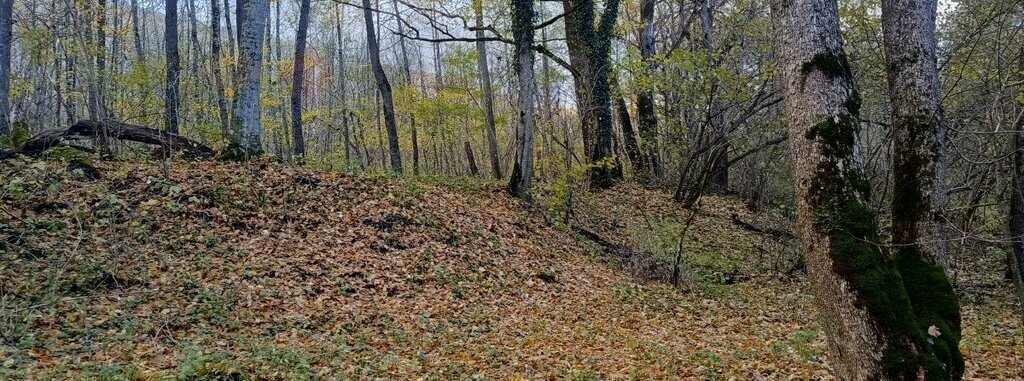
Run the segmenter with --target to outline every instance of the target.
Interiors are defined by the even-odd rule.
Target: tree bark
[[[584,147],[589,161],[589,181],[592,188],[599,189],[608,189],[622,179],[621,168],[617,159],[614,155],[611,101],[611,90],[609,81],[610,69],[610,51],[613,28],[618,14],[619,0],[605,0],[605,7],[600,19],[595,27],[595,0],[564,0],[566,39],[571,65],[576,69],[575,88],[582,119]]]
[[[239,137],[237,144],[244,151],[240,153],[247,156],[258,155],[262,153],[262,132],[260,122],[260,88],[262,73],[263,45],[263,33],[266,27],[269,13],[269,0],[239,0],[237,4],[237,11],[239,53],[237,69],[237,87],[232,115],[232,124]]]
[[[708,152],[706,166],[710,166],[709,171],[711,184],[715,190],[724,191],[728,189],[728,154],[729,144],[727,136],[727,128],[722,103],[719,96],[719,86],[718,81],[713,79],[711,84],[707,121],[709,127],[710,137],[707,141],[712,145]],[[714,55],[714,24],[713,11],[710,0],[701,0],[699,13],[701,22],[702,34],[702,48],[705,52],[708,63],[712,69],[718,68]]]
[[[367,45],[373,73],[382,101],[385,126],[387,130],[392,172],[402,174],[402,166],[394,108],[391,86],[383,69],[380,59],[380,51],[375,32],[373,14],[375,8],[371,8],[370,0],[362,0],[363,11],[367,37]]]
[[[347,106],[347,86],[346,71],[344,49],[344,37],[342,33],[341,26],[344,9],[343,7],[339,14],[338,5],[335,8],[335,15],[336,21],[335,25],[336,37],[338,41],[338,49],[337,53],[338,65],[338,73],[337,77],[342,117],[342,127],[345,163],[347,170],[351,162],[351,136]]]
[[[480,73],[480,83],[484,98],[485,118],[487,125],[487,133],[488,151],[493,177],[500,180],[503,177],[501,172],[498,145],[496,139],[496,127],[493,102],[493,92],[488,61],[486,42],[483,40],[485,36],[483,29],[478,29],[484,26],[483,15],[483,0],[475,0],[473,4],[476,20],[476,24],[478,28],[475,32],[477,40],[476,45],[478,56],[478,69]]]
[[[132,30],[134,51],[136,56],[136,60],[141,63],[145,61],[145,57],[139,25],[139,7],[138,0],[131,0],[130,4],[131,12],[131,26]]]
[[[902,276],[919,325],[925,330],[933,325],[942,333],[927,349],[933,353],[947,371],[944,378],[959,379],[964,373],[964,359],[958,348],[961,335],[961,319],[958,299],[944,269],[948,264],[944,215],[946,193],[943,142],[946,134],[945,122],[942,115],[936,56],[935,22],[937,6],[936,0],[883,0],[882,5],[882,25],[888,72],[889,92],[891,101],[894,144],[893,171],[892,238],[897,268]]]
[[[302,98],[305,79],[305,53],[310,14],[310,0],[301,0],[300,5],[300,12],[298,28],[296,34],[296,40],[291,98],[291,111],[294,145],[294,152],[300,162],[304,158],[305,152],[304,139],[302,121]]]
[[[471,176],[479,176],[479,169],[477,165],[473,151],[472,146],[469,141],[464,141],[464,150],[466,154]]]
[[[9,99],[10,91],[12,39],[13,19],[13,0],[0,0],[0,136],[12,136],[10,116],[10,103]]]
[[[513,33],[515,40],[515,45],[514,49],[516,62],[515,70],[519,80],[518,94],[519,100],[519,124],[517,134],[516,156],[508,188],[510,194],[521,199],[527,200],[531,199],[530,188],[534,172],[534,109],[535,101],[533,55],[534,33],[532,21],[535,14],[532,0],[512,0]]]
[[[647,165],[645,159],[642,155],[636,138],[627,104],[621,93],[617,90],[616,103],[616,107],[619,118],[623,136],[623,147],[630,162],[638,178],[645,178],[642,174],[646,172]],[[617,84],[617,80],[613,79],[613,82]]]
[[[222,140],[226,141],[230,140],[228,107],[225,92],[225,86],[222,71],[221,55],[222,55],[220,28],[220,12],[218,0],[211,0],[211,14],[210,18],[211,24],[211,34],[212,70],[215,83],[216,97]]]
[[[180,94],[179,90],[180,74],[180,63],[178,41],[178,7],[177,0],[165,0],[165,17],[164,24],[166,69],[164,127],[165,131],[176,134],[179,132],[179,125],[178,114],[180,107]]]
[[[648,87],[637,92],[637,108],[640,139],[640,144],[650,168],[645,168],[645,175],[652,180],[660,179],[663,175],[661,160],[658,151],[657,131],[658,123],[652,89]],[[642,24],[640,49],[641,61],[644,65],[645,75],[651,76],[656,68],[653,59],[656,53],[656,48],[654,36],[654,26],[655,0],[642,0],[640,13]]]
[[[1013,143],[1012,188],[1010,194],[1009,228],[1012,248],[1010,258],[1011,271],[1021,305],[1021,316],[1024,320],[1024,118],[1017,118],[1016,130],[1013,136]],[[1019,50],[1020,69],[1018,79],[1024,82],[1024,45]],[[1024,99],[1018,98],[1018,107],[1024,110]]]
[[[797,213],[797,229],[802,241],[803,252],[822,325],[826,333],[832,355],[830,359],[837,377],[844,380],[943,379],[945,373],[928,348],[927,340],[934,339],[917,322],[901,276],[884,247],[878,244],[877,227],[868,201],[869,185],[854,156],[857,141],[859,101],[841,42],[836,0],[773,0],[771,6],[776,39],[776,54],[781,71],[791,153],[793,158]]]
[[[398,0],[393,0],[392,3],[397,22],[397,29],[399,36],[399,42],[404,79],[403,85],[408,88],[413,86],[411,74],[410,63],[406,47],[404,24],[398,6]],[[418,176],[420,172],[420,160],[417,131],[416,121],[414,113],[410,112],[408,116],[410,122],[412,142],[412,146],[413,172],[414,176]]]

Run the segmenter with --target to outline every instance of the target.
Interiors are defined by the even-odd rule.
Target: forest
[[[0,0],[0,380],[337,380],[354,379],[763,380],[786,379],[895,380],[1024,380],[1024,1],[990,0]]]

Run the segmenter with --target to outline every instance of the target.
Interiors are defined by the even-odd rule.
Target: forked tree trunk
[[[606,189],[615,185],[622,177],[621,169],[618,158],[614,156],[612,117],[612,103],[609,77],[611,68],[610,55],[612,33],[618,14],[619,0],[607,0],[599,20],[596,20],[597,14],[595,0],[564,0],[566,39],[571,65],[577,70],[574,79],[576,94],[580,104],[584,148],[590,165],[588,172],[591,187],[598,189]]]
[[[885,248],[880,245],[873,213],[868,203],[869,185],[855,158],[859,122],[858,117],[859,101],[842,45],[836,0],[773,0],[771,6],[776,39],[776,56],[779,61],[795,180],[798,231],[802,242],[803,253],[821,322],[828,338],[833,368],[838,379],[847,380],[901,380],[925,378],[945,379],[948,372],[942,369],[927,344],[932,337],[917,321],[901,277]]]
[[[387,130],[392,172],[402,173],[402,167],[393,99],[391,86],[383,69],[380,59],[380,51],[374,28],[373,9],[369,0],[362,0],[364,18],[367,35],[367,46],[372,69],[382,102],[385,126]]]
[[[882,25],[886,53],[894,137],[892,227],[892,240],[897,268],[902,276],[920,328],[937,327],[941,333],[927,348],[948,371],[943,378],[960,379],[964,370],[964,360],[959,348],[961,333],[961,319],[958,299],[944,269],[947,262],[947,237],[943,212],[946,196],[943,141],[946,135],[940,102],[940,93],[936,57],[935,23],[937,4],[936,0],[882,0]]]
[[[517,132],[516,159],[514,164],[508,189],[513,196],[526,200],[530,200],[530,188],[534,172],[534,108],[535,102],[533,56],[534,33],[532,21],[534,14],[533,0],[512,0],[513,34],[515,38],[515,54],[516,64],[515,68],[519,81],[518,95],[519,99],[519,124]]]

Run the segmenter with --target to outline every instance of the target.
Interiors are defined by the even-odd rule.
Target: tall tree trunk
[[[475,31],[477,40],[476,45],[478,56],[478,69],[480,73],[480,83],[484,99],[485,117],[487,125],[487,134],[488,150],[491,167],[494,178],[499,180],[503,177],[501,172],[498,145],[496,139],[496,127],[493,102],[493,93],[488,62],[486,42],[483,40],[485,36],[483,28],[484,24],[483,17],[483,0],[474,0],[473,5],[478,29]]]
[[[919,325],[923,331],[934,325],[942,333],[929,344],[928,351],[934,353],[946,371],[945,378],[960,379],[964,373],[964,359],[958,348],[961,335],[961,319],[958,299],[944,269],[947,262],[947,245],[943,212],[946,194],[943,142],[946,134],[941,107],[936,55],[936,0],[882,0],[882,24],[886,55],[894,137],[892,227],[892,240],[897,268],[902,276]]]
[[[1018,118],[1016,130],[1013,135],[1012,178],[1010,196],[1009,227],[1012,249],[1010,255],[1011,274],[1015,283],[1021,307],[1021,316],[1024,320],[1024,118]],[[1018,79],[1024,81],[1024,45],[1019,50],[1020,69]],[[1018,107],[1024,111],[1024,99],[1018,98]]]
[[[10,116],[10,104],[9,100],[10,88],[12,39],[13,13],[13,0],[0,0],[0,136],[12,136]]]
[[[231,10],[229,0],[224,0],[223,4],[224,6],[224,12],[225,30],[228,37],[228,51],[231,61],[237,62],[238,58],[236,54],[236,40],[237,34],[236,29],[233,25],[231,19]],[[229,70],[229,73],[234,73],[234,70]],[[236,22],[240,20],[236,20]]]
[[[244,151],[239,154],[246,156],[258,155],[262,153],[262,132],[260,122],[260,86],[262,74],[263,44],[263,33],[266,27],[269,13],[269,0],[239,0],[237,4],[238,11],[237,16],[239,36],[239,55],[237,69],[237,87],[232,116],[232,124],[239,137],[238,145]]]
[[[609,78],[611,68],[610,55],[612,33],[618,13],[619,0],[605,0],[604,9],[600,19],[595,27],[595,0],[564,0],[566,39],[571,64],[576,70],[575,87],[582,118],[584,147],[591,167],[588,172],[591,187],[599,189],[609,188],[617,183],[622,177],[621,168],[617,159],[614,155],[611,101],[611,90]]]
[[[648,179],[655,180],[660,179],[663,174],[661,160],[658,151],[657,133],[658,123],[652,88],[641,88],[637,93],[637,108],[640,139],[643,152],[650,167],[645,169]],[[655,66],[653,58],[656,53],[656,48],[654,36],[654,26],[655,0],[641,0],[641,16],[642,24],[640,50],[641,61],[644,65],[644,74],[649,76],[654,74]]]
[[[178,115],[180,107],[180,95],[179,91],[180,73],[180,62],[178,45],[178,7],[177,0],[165,0],[165,18],[164,23],[166,72],[165,95],[165,130],[175,134],[179,133],[179,124]]]
[[[291,112],[295,154],[300,161],[304,159],[305,152],[302,119],[302,96],[305,80],[305,54],[307,34],[309,24],[310,12],[310,0],[301,0],[299,22],[296,34],[296,40],[291,98]]]
[[[341,26],[344,9],[342,7],[340,13],[337,4],[335,7],[335,20],[336,18],[335,28],[338,45],[337,57],[338,61],[338,73],[337,77],[342,116],[342,128],[346,171],[351,163],[351,134],[349,124],[349,117],[347,107],[347,84],[345,60],[344,49],[344,37],[342,33]]]
[[[707,156],[707,161],[704,165],[709,166],[708,171],[711,184],[715,190],[724,191],[728,189],[728,153],[729,145],[723,107],[719,94],[719,81],[713,79],[711,84],[707,121],[711,138],[707,140],[710,145]],[[709,0],[702,0],[699,12],[702,30],[702,48],[705,52],[707,61],[713,70],[717,68],[717,63],[714,54],[714,19],[712,6]]]
[[[367,35],[367,44],[372,69],[382,101],[385,126],[387,130],[392,172],[402,173],[402,166],[394,108],[391,86],[383,69],[380,59],[380,51],[374,28],[373,9],[369,0],[362,0],[363,12]]]
[[[781,72],[791,152],[794,164],[798,231],[803,245],[803,252],[822,325],[826,333],[837,378],[846,380],[943,379],[949,377],[928,347],[929,333],[918,324],[900,273],[879,240],[876,223],[868,201],[869,185],[855,158],[859,122],[858,117],[859,101],[842,45],[836,0],[773,0],[771,6],[776,39],[776,52]]]
[[[139,24],[139,0],[131,0],[130,4],[131,12],[131,23],[134,51],[136,56],[136,60],[141,63],[145,61],[145,57]]]
[[[623,147],[634,171],[641,180],[644,176],[641,174],[646,172],[647,165],[639,147],[634,131],[629,113],[628,105],[618,87],[618,82],[617,75],[613,74],[611,81],[615,87],[615,93],[616,109],[618,114],[623,136]]]
[[[215,83],[216,97],[222,140],[226,141],[230,140],[228,107],[225,92],[225,86],[222,73],[221,54],[220,19],[219,0],[211,0],[210,4],[211,14],[210,12],[211,32],[212,70]]]
[[[270,35],[271,29],[268,22],[267,37],[268,54],[274,51],[273,62],[270,66],[270,83],[271,87],[270,91],[278,96],[280,100],[280,104],[276,107],[280,120],[280,128],[276,130],[281,132],[282,138],[279,157],[287,157],[290,161],[292,157],[292,131],[288,128],[290,125],[288,119],[288,93],[281,91],[286,86],[285,79],[281,77],[282,70],[279,69],[283,66],[281,35],[281,6],[284,0],[276,0],[274,3],[275,7],[274,16],[274,24],[273,28],[274,36],[273,44],[270,40]]]
[[[188,0],[187,5],[189,21],[189,33],[192,53],[191,56],[190,64],[193,75],[199,76],[201,70],[199,70],[202,54],[200,43],[198,37],[198,26],[196,13],[195,0]]]
[[[516,63],[515,70],[519,79],[519,124],[517,132],[516,160],[513,167],[508,189],[513,196],[526,200],[530,199],[530,188],[534,172],[534,106],[535,102],[533,56],[534,33],[532,21],[535,13],[532,0],[512,0],[513,34],[515,38],[515,55]]]
[[[97,119],[105,119],[109,116],[107,108],[107,80],[108,74],[106,38],[107,34],[107,0],[98,0],[97,4],[96,13],[96,91],[95,98],[97,115]]]
[[[393,0],[392,3],[397,22],[397,29],[399,36],[399,41],[404,80],[403,84],[406,88],[413,86],[412,81],[410,66],[406,45],[404,28],[404,24],[398,6],[398,0]],[[415,115],[411,111],[408,116],[410,122],[412,141],[413,174],[418,176],[420,172],[420,159]]]

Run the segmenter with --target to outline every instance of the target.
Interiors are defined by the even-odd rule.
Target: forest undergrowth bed
[[[703,197],[679,249],[679,235],[693,211],[681,209],[664,193],[628,185],[578,198],[573,220],[610,241],[643,253],[659,270],[681,253],[685,286],[676,289],[665,282],[664,275],[638,276],[609,258],[595,245],[504,194],[499,186],[437,180],[344,175],[291,168],[265,160],[250,163],[94,161],[99,179],[57,161],[14,159],[0,164],[0,379],[168,379],[195,380],[410,379],[741,379],[830,378],[824,337],[815,320],[811,295],[799,271],[795,240],[772,233],[788,231],[788,221],[771,212],[751,213],[741,202],[724,196]],[[1000,280],[1001,257],[983,252],[963,274],[964,351],[970,379],[1008,379],[1024,377],[1024,337],[1010,286]]]

